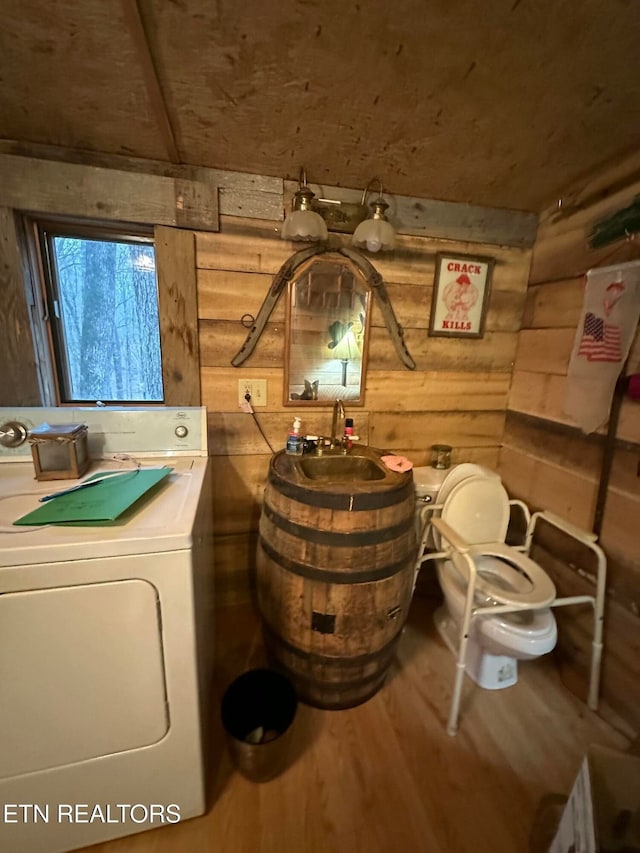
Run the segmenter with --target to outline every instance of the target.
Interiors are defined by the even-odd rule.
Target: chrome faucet
[[[343,403],[339,398],[334,402],[333,413],[331,439],[331,448],[342,447],[345,430],[345,421],[346,415]]]

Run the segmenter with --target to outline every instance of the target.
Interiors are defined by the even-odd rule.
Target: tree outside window
[[[60,402],[163,402],[163,396],[157,284],[153,241],[148,238],[122,237],[112,238],[105,234],[89,235],[84,227],[74,234],[72,226],[56,227],[39,224],[40,245],[43,256],[44,280]]]

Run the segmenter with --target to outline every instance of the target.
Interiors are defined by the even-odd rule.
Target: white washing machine
[[[108,526],[14,527],[11,522],[39,506],[39,497],[78,481],[36,482],[28,443],[8,448],[0,445],[0,850],[28,853],[56,853],[187,819],[206,811],[207,743],[213,656],[213,551],[211,487],[208,467],[206,409],[151,407],[136,409],[0,409],[0,442],[20,439],[22,431],[1,426],[16,421],[29,429],[41,423],[87,423],[92,471],[167,465],[174,471],[122,517]]]

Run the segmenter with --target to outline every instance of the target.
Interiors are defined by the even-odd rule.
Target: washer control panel
[[[59,425],[74,423],[87,424],[90,456],[95,459],[121,453],[154,456],[206,456],[208,452],[206,407],[104,407],[50,407],[0,408],[0,461],[19,461],[31,459],[31,449],[28,439],[29,431],[42,424]]]

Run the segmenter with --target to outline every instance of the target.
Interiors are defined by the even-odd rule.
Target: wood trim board
[[[165,405],[194,406],[200,405],[200,354],[199,350],[194,236],[192,232],[161,226],[155,228],[155,246],[158,281],[158,293]]]
[[[28,212],[75,216],[135,223],[156,224],[212,231],[218,231],[218,213],[217,186],[199,181],[42,160],[10,155],[0,155],[0,181],[3,191],[3,203],[8,207]]]

